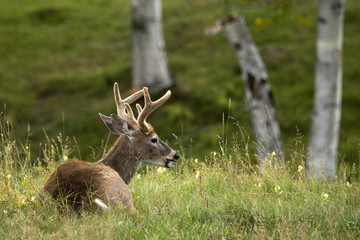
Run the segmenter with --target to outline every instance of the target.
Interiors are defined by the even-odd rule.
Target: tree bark
[[[224,29],[229,41],[236,51],[239,63],[242,70],[242,78],[244,82],[247,104],[251,114],[251,120],[253,131],[256,137],[257,152],[260,162],[260,167],[263,168],[263,164],[268,155],[275,152],[278,158],[282,161],[282,146],[281,133],[278,121],[277,121],[275,101],[271,89],[266,69],[250,33],[247,28],[245,20],[242,17],[233,18],[224,24]]]
[[[132,0],[132,67],[133,87],[140,88],[147,86],[149,89],[150,93],[156,93],[163,89],[171,86],[174,82],[169,71],[162,29],[162,19],[161,0]]]
[[[318,27],[317,52],[317,59],[315,79],[314,105],[312,117],[312,123],[310,140],[308,154],[307,171],[310,176],[314,176],[318,179],[324,178],[331,179],[335,177],[337,162],[337,150],[338,146],[341,111],[342,83],[342,53],[343,31],[345,0],[319,0]]]

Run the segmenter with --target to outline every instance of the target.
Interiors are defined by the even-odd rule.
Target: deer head
[[[111,133],[122,136],[123,138],[121,142],[128,141],[134,147],[136,158],[131,161],[138,161],[137,168],[143,163],[151,165],[166,167],[174,167],[174,162],[176,162],[179,157],[176,152],[163,141],[158,136],[154,131],[152,126],[146,121],[147,117],[155,110],[165,103],[171,95],[171,92],[169,91],[159,99],[153,102],[151,99],[147,88],[145,87],[141,90],[124,99],[121,98],[117,82],[114,85],[114,96],[117,107],[117,115],[111,113],[110,117],[104,115],[100,113],[100,116]],[[143,108],[140,104],[136,104],[138,115],[136,119],[130,105],[142,96],[144,96],[144,104]]]

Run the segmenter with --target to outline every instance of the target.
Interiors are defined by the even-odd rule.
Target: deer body
[[[60,164],[50,175],[43,186],[42,190],[50,194],[52,198],[57,199],[61,198],[71,205],[77,210],[91,208],[93,207],[108,210],[108,206],[122,206],[126,210],[130,211],[134,209],[132,197],[127,185],[135,173],[142,163],[166,167],[174,167],[173,162],[178,161],[178,154],[160,139],[146,121],[146,117],[155,109],[160,106],[167,100],[170,95],[165,95],[156,102],[152,102],[146,88],[132,95],[124,100],[121,99],[117,83],[114,86],[114,93],[118,111],[118,115],[112,115],[109,117],[100,114],[100,116],[111,132],[120,136],[103,159],[95,163],[91,163],[73,159]],[[137,120],[135,119],[129,104],[142,96],[143,94],[145,99],[145,105],[143,109],[139,104],[137,107],[139,114]]]
[[[110,167],[103,164],[93,164],[75,159],[64,162],[59,165],[56,170],[52,172],[43,187],[43,190],[49,193],[53,199],[57,199],[62,198],[66,203],[70,205],[76,210],[91,208],[94,200],[99,199],[107,206],[116,206],[121,204],[126,210],[130,210],[134,209],[132,197],[127,185],[116,171]]]

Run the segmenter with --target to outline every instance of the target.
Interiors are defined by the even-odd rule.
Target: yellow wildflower
[[[254,23],[255,21],[255,25],[259,26],[263,24],[263,19],[259,17],[257,17],[256,19],[255,17]]]
[[[22,194],[20,195],[18,195],[17,198],[17,203],[20,207],[21,206],[25,205],[27,199],[26,195]]]
[[[284,192],[280,190],[280,185],[276,185],[274,189],[274,192],[278,194],[282,194]]]
[[[322,191],[321,196],[324,200],[327,200],[329,196],[329,194],[323,192]]]
[[[166,169],[167,168],[159,167],[158,166],[157,173],[165,173]]]

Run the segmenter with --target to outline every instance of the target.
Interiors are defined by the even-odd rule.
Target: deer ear
[[[111,114],[112,125],[118,133],[125,135],[130,136],[136,128],[130,123],[125,120],[121,118],[117,115],[113,114]]]
[[[100,113],[99,114],[100,118],[101,118],[107,127],[110,131],[112,133],[118,135],[120,135],[115,129],[112,123],[112,118],[104,115]]]
[[[135,129],[135,127],[119,117],[118,115],[112,114],[111,113],[110,117],[104,115],[100,113],[99,114],[99,115],[104,122],[107,127],[110,131],[112,133],[116,135],[125,135],[130,136],[133,132]]]

